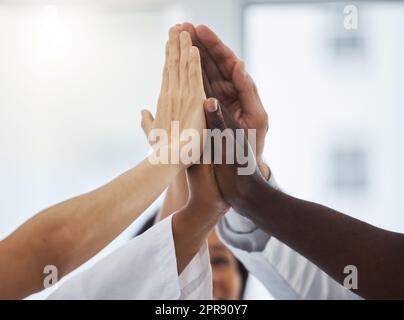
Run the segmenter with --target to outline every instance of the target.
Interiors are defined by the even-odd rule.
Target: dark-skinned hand
[[[230,48],[225,45],[214,32],[207,27],[203,25],[195,27],[189,23],[185,23],[181,25],[182,30],[188,31],[191,36],[194,45],[198,47],[200,51],[203,75],[204,86],[207,97],[213,97],[219,100],[223,107],[242,129],[256,129],[256,157],[259,168],[264,176],[268,179],[270,175],[269,169],[264,163],[262,159],[262,155],[264,148],[265,139],[268,129],[268,116],[264,108],[258,93],[257,88],[253,80],[246,70],[244,62],[237,57]]]
[[[235,133],[237,129],[242,129],[225,108],[222,108],[218,101],[213,98],[209,98],[204,105],[207,124],[207,128],[212,130],[217,128],[221,132],[228,131],[229,133],[220,145],[212,142],[213,154],[219,154],[220,147],[222,158],[220,164],[214,164],[214,171],[218,187],[224,199],[237,211],[242,214],[247,215],[246,211],[247,207],[251,205],[249,202],[249,197],[256,189],[257,184],[268,184],[258,168],[252,149],[248,142],[246,135],[243,135],[243,139],[238,139]],[[234,155],[238,152],[243,152],[244,155],[249,154],[248,160],[250,165],[255,169],[252,174],[244,175],[240,175],[240,169],[247,167],[238,163],[236,157],[233,159],[228,159],[229,155],[225,152],[227,149],[227,143],[233,144],[235,152]],[[234,164],[229,164],[230,161]]]

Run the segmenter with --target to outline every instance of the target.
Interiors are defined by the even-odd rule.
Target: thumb
[[[208,98],[204,103],[204,107],[207,125],[208,129],[214,129],[225,130],[227,127],[225,120],[224,120],[222,111],[217,99],[213,98]]]
[[[141,113],[141,126],[147,138],[149,135],[149,134],[153,127],[154,119],[152,114],[147,110],[142,110]]]

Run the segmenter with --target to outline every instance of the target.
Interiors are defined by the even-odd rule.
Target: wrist
[[[177,158],[172,150],[174,150],[169,146],[160,146],[158,147],[153,147],[153,151],[147,158],[148,162],[153,166],[160,166],[169,169],[178,173],[187,168],[181,161],[179,157]]]
[[[224,215],[220,215],[212,212],[206,211],[200,207],[196,207],[188,204],[174,214],[173,220],[177,226],[178,230],[182,230],[183,234],[186,235],[190,242],[191,243],[195,243],[198,245],[205,241],[220,219]]]
[[[175,213],[172,219],[172,228],[176,254],[178,273],[181,273],[204,244],[207,240],[213,229],[216,224],[211,220],[205,222],[197,217],[203,214],[202,212],[195,211],[190,208],[185,206],[185,207]]]
[[[243,191],[232,203],[233,208],[239,213],[244,216],[249,217],[253,214],[257,206],[268,201],[264,198],[267,196],[266,191],[269,186],[266,180],[258,172],[248,178],[248,181],[244,181],[244,186]]]
[[[214,228],[219,221],[224,215],[228,210],[227,203],[225,206],[221,205],[215,205],[207,202],[203,203],[199,201],[188,200],[187,204],[181,209],[183,216],[187,218],[187,220],[192,228],[204,231],[210,232],[211,229]]]

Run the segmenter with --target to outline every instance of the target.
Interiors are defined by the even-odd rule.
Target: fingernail
[[[198,55],[198,48],[194,46],[191,46],[190,49],[190,54],[192,55],[196,55],[194,56]]]
[[[208,111],[211,112],[216,112],[218,109],[218,101],[215,99],[211,99],[213,100],[212,102],[214,103],[209,103],[208,106]]]
[[[180,34],[180,36],[182,40],[186,40],[188,33],[186,31],[182,31]]]

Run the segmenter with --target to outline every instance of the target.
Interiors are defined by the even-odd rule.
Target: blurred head
[[[237,260],[231,252],[219,239],[215,231],[211,233],[211,234],[208,240],[210,257],[213,277],[213,298],[219,300],[233,300],[242,299],[247,278],[248,275],[246,270],[242,264]]]
[[[212,270],[213,282],[213,298],[219,300],[242,300],[244,293],[244,291],[248,276],[248,272],[242,264],[234,256],[231,252],[221,241],[214,230],[209,237],[208,242]],[[135,237],[140,235],[146,231],[154,225],[157,213],[148,219],[138,232],[134,235]]]

